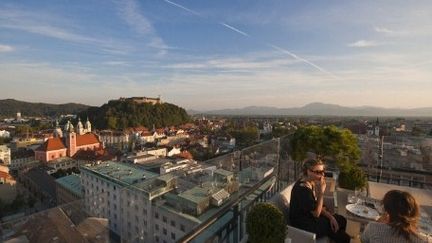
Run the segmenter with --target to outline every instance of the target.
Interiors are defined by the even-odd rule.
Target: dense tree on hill
[[[190,118],[184,109],[172,104],[167,103],[151,105],[153,104],[139,104],[132,101],[127,101],[112,100],[100,107],[90,107],[87,111],[79,113],[79,117],[83,120],[88,117],[94,126],[99,129],[116,129],[121,130],[129,127],[144,126],[149,128],[156,127],[162,127],[174,125],[179,125],[190,121]]]
[[[63,114],[75,114],[82,111],[86,110],[89,106],[80,104],[73,103],[61,104],[55,104],[37,103],[25,102],[12,99],[7,99],[3,100],[0,100],[0,116],[6,117],[15,116],[17,112],[21,112],[23,116],[45,116],[54,117]]]

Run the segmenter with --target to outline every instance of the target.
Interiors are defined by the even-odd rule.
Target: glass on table
[[[358,199],[358,196],[354,193],[350,193],[349,192],[348,197],[347,199],[348,203],[352,204],[357,203]]]
[[[378,200],[377,200],[373,202],[375,208],[380,215],[382,215],[384,212],[384,208],[382,202]]]

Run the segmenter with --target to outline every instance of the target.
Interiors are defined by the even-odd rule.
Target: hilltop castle
[[[156,104],[162,104],[162,99],[161,101],[160,95],[158,98],[140,97],[134,97],[126,98],[122,97],[118,100],[123,101],[132,101],[139,104],[148,103],[155,105]]]

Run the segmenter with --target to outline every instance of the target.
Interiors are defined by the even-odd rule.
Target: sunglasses
[[[308,170],[318,175],[324,175],[325,174],[325,170]]]

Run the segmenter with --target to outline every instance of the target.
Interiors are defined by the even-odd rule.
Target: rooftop
[[[82,196],[82,187],[80,179],[80,176],[76,174],[72,174],[70,175],[56,179],[56,182],[61,185],[65,188],[71,191],[75,194],[81,196]]]
[[[62,139],[57,137],[55,138],[50,138],[45,141],[37,150],[38,151],[51,151],[55,150],[66,149],[65,144],[64,146]]]
[[[211,196],[212,188],[211,186],[197,186],[178,194],[178,196],[194,203],[198,203],[197,204],[207,199]]]
[[[130,185],[135,184],[145,179],[153,178],[158,176],[158,174],[147,171],[133,166],[128,164],[110,161],[104,163],[93,165],[86,165],[81,168],[86,170],[91,171],[102,176],[106,178],[113,178],[126,185]]]
[[[88,134],[78,135],[76,137],[76,146],[80,146],[84,145],[100,143],[100,142],[98,138],[95,134],[91,133],[86,133]]]

